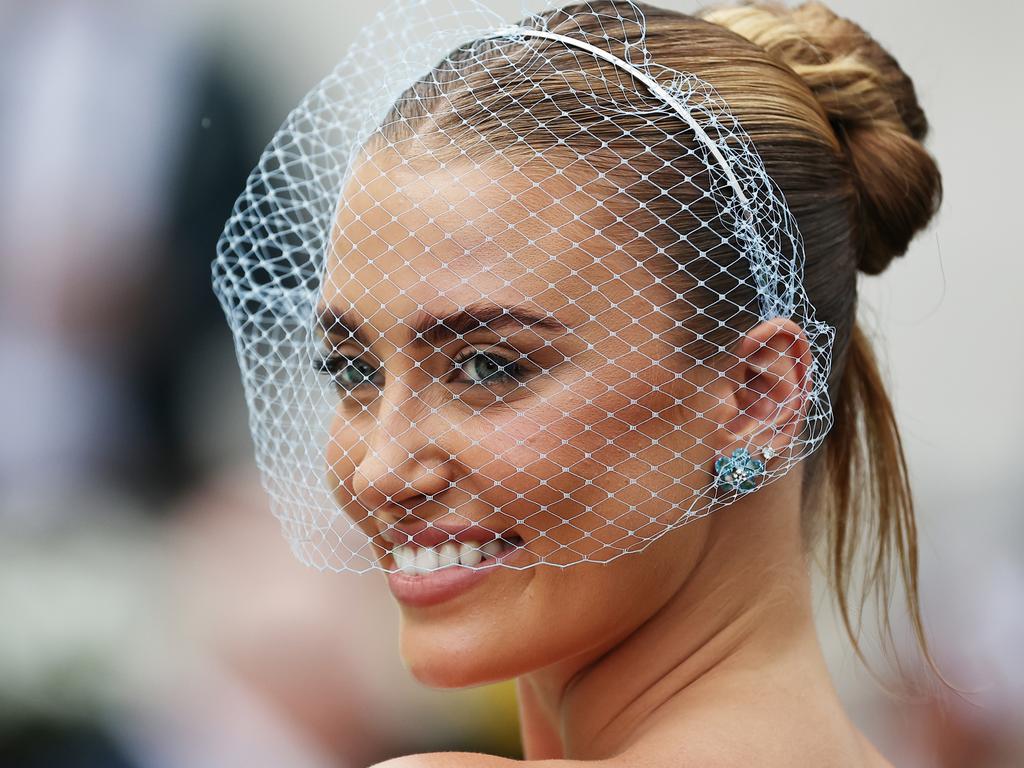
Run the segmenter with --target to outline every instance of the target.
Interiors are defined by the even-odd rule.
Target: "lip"
[[[474,566],[450,565],[428,573],[387,572],[388,587],[397,601],[409,607],[428,607],[450,601],[472,589],[490,576],[501,562],[519,553],[516,547],[481,565]],[[447,542],[476,542],[482,545],[503,538],[503,533],[467,522],[428,521],[416,520],[408,523],[392,524],[381,532],[381,538],[394,548],[411,544],[417,547],[435,548]]]
[[[412,607],[428,607],[449,601],[467,592],[491,575],[495,565],[475,568],[459,566],[451,566],[426,574],[409,574],[401,572],[389,572],[387,576],[388,584],[393,596],[402,604]]]

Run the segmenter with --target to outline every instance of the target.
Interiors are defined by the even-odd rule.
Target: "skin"
[[[801,390],[810,352],[800,328],[787,318],[759,323],[735,343],[732,354],[702,365],[681,355],[675,294],[633,255],[616,246],[600,190],[586,181],[499,164],[412,165],[383,151],[356,167],[342,197],[319,308],[330,354],[361,359],[373,381],[340,391],[327,457],[338,505],[369,535],[385,567],[392,567],[380,528],[411,519],[471,521],[523,537],[523,559],[576,563],[583,553],[596,562],[497,570],[471,590],[436,606],[402,608],[402,655],[413,674],[428,686],[457,687],[517,678],[526,761],[546,766],[598,761],[617,766],[865,766],[886,764],[846,718],[830,681],[812,623],[809,573],[800,530],[801,468],[705,517],[714,457],[742,446],[782,452],[799,429]],[[558,321],[562,329],[495,325],[423,345],[408,326],[421,308],[436,317],[487,304],[528,307]],[[534,369],[526,382],[494,391],[472,380],[472,355],[484,350],[516,355]],[[447,753],[391,759],[381,767],[501,766],[513,761],[483,755]],[[696,518],[684,526],[669,527],[688,509]],[[362,336],[358,343],[340,324],[341,317]],[[643,551],[614,557],[624,547]]]

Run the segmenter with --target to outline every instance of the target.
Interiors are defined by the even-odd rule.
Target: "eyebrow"
[[[477,302],[443,317],[421,311],[413,315],[407,327],[413,340],[436,346],[442,341],[462,336],[480,329],[495,331],[499,329],[512,327],[550,333],[564,333],[568,330],[566,326],[548,313],[523,305],[506,305],[488,302]],[[365,346],[369,346],[369,340],[363,331],[364,324],[350,311],[330,306],[323,306],[317,310],[317,323],[326,335],[337,340],[353,339]]]

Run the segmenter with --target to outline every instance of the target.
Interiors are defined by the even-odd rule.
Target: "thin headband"
[[[587,52],[626,72],[646,86],[653,94],[664,102],[683,119],[700,141],[706,145],[709,151],[721,166],[746,213],[750,213],[749,202],[733,172],[717,145],[693,118],[689,111],[660,84],[654,79],[627,61],[605,50],[584,41],[561,34],[518,26],[509,26],[498,30],[486,39],[513,37],[531,37],[555,41]]]

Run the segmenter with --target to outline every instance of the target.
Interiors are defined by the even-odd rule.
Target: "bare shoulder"
[[[511,768],[515,766],[519,768],[576,768],[583,765],[581,761],[568,760],[520,761],[476,753],[464,753],[448,752],[413,755],[394,759],[374,765],[370,768]],[[593,766],[594,762],[587,765]]]
[[[516,761],[482,754],[448,752],[444,753],[417,754],[392,759],[375,765],[370,768],[505,768],[516,763]]]

